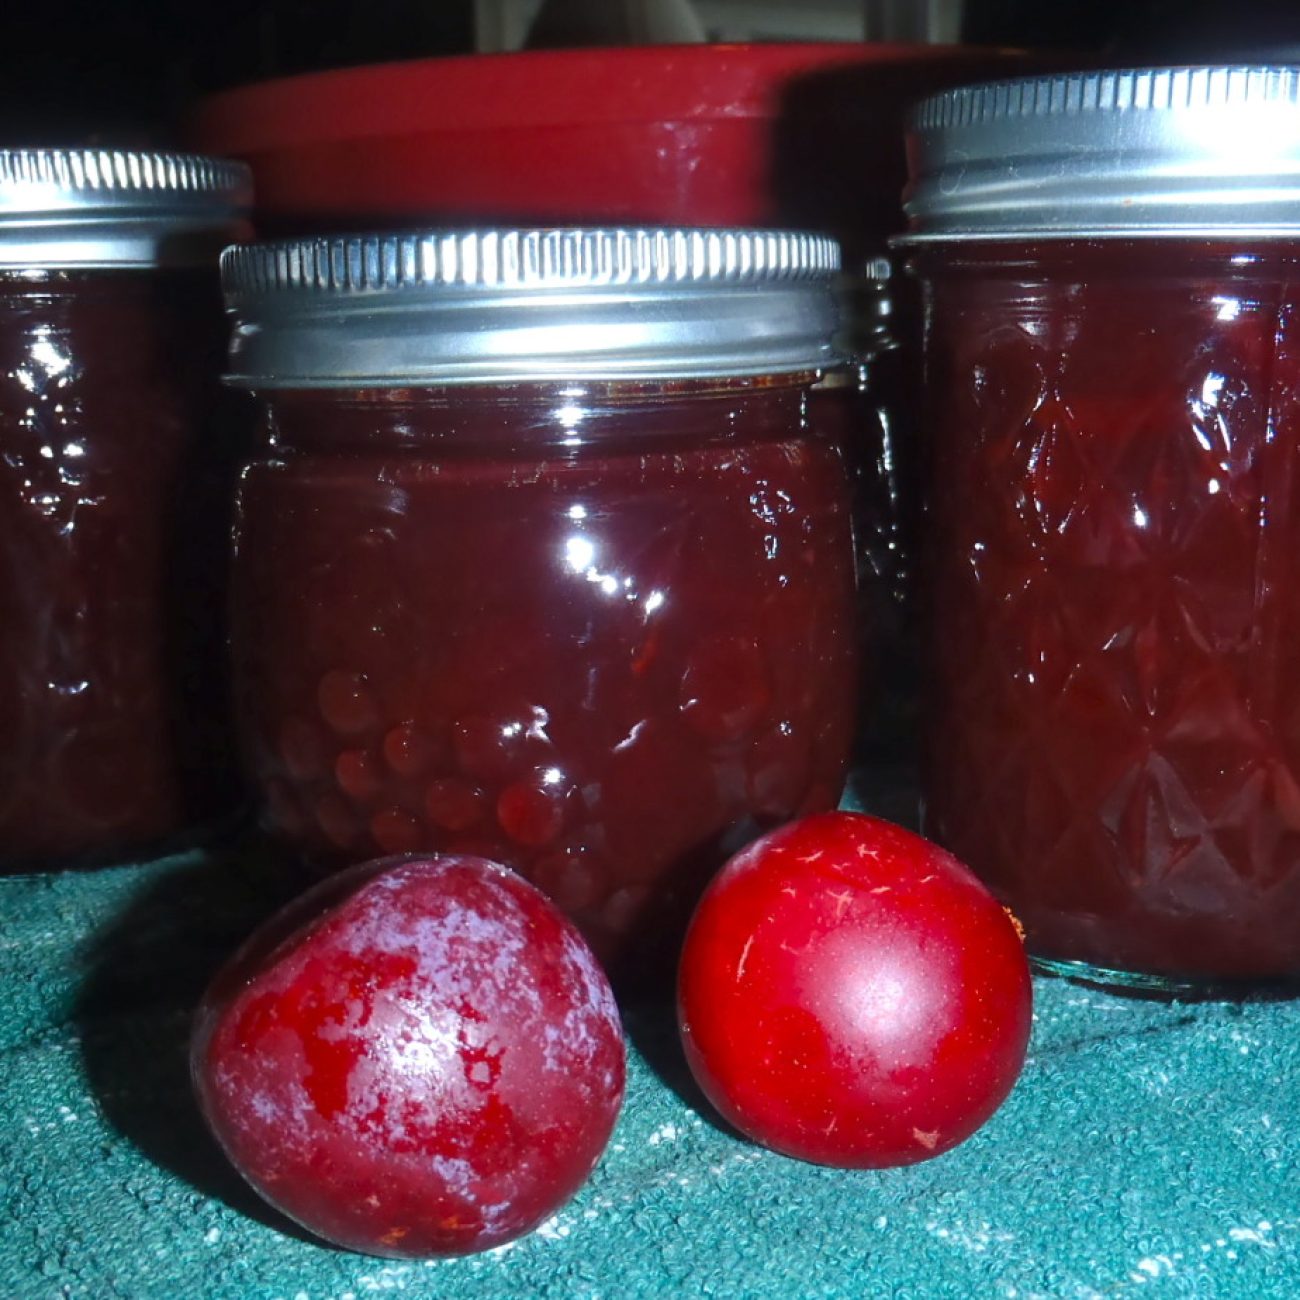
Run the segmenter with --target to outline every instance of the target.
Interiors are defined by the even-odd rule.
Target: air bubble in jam
[[[446,831],[458,832],[470,829],[479,823],[485,815],[486,807],[482,792],[476,787],[456,778],[444,778],[432,782],[427,789],[425,796],[425,810],[431,822]]]
[[[389,730],[385,735],[382,746],[384,759],[392,772],[403,777],[417,777],[425,771],[434,757],[435,746],[429,738],[420,731],[414,722],[406,722]]]
[[[354,736],[368,731],[376,725],[378,716],[372,695],[362,675],[332,670],[320,679],[317,695],[321,715],[333,730],[343,736]]]
[[[509,837],[519,844],[535,848],[549,844],[559,835],[564,823],[564,806],[568,791],[563,775],[557,768],[542,769],[529,778],[512,783],[503,790],[497,800],[496,811],[498,822]]]
[[[337,784],[345,793],[358,802],[366,802],[376,797],[383,787],[383,775],[376,760],[368,752],[361,750],[348,750],[340,754],[335,762],[335,773]]]

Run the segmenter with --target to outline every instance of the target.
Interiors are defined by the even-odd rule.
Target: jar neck
[[[1300,240],[1268,240],[1245,237],[1239,242],[1200,238],[1114,238],[1099,239],[957,240],[912,247],[904,264],[908,273],[926,279],[938,276],[1103,276],[1131,278],[1137,282],[1202,275],[1223,278],[1293,275],[1300,267]]]
[[[818,375],[803,373],[739,379],[539,383],[428,388],[280,390],[258,394],[263,410],[263,432],[271,447],[282,450],[368,449],[390,451],[579,454],[585,449],[637,446],[651,442],[660,449],[675,441],[693,444],[789,436],[806,430],[807,393]]]

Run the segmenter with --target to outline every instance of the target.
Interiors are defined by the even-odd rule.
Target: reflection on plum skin
[[[245,476],[240,505],[237,652],[251,750],[280,831],[328,860],[373,853],[376,816],[402,813],[420,824],[420,848],[467,847],[513,862],[561,901],[611,960],[635,929],[663,933],[744,826],[749,834],[805,808],[832,805],[842,784],[855,682],[852,571],[844,467],[834,447],[803,430],[802,379],[699,392],[684,384],[582,396],[582,402],[520,385],[504,399],[472,390],[372,403],[321,393],[274,397],[280,456],[256,462]],[[319,709],[312,685],[335,673],[356,674],[376,706],[370,730],[345,736]],[[374,800],[352,800],[344,821],[331,756],[343,745],[373,751],[384,781]],[[383,755],[386,735],[417,735],[429,759],[419,770],[397,770]],[[580,424],[587,443],[575,451],[554,433]],[[396,484],[405,492],[403,513],[380,516]],[[303,728],[324,761],[305,768]]]

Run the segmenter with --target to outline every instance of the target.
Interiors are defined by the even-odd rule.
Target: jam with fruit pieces
[[[569,911],[609,965],[626,978],[674,959],[672,940],[711,871],[745,841],[794,815],[833,807],[840,796],[854,715],[856,640],[849,486],[839,443],[810,418],[809,390],[830,352],[829,247],[810,238],[635,231],[335,240],[332,267],[372,268],[370,288],[340,275],[309,301],[306,269],[269,282],[279,246],[238,251],[225,266],[238,331],[233,368],[262,401],[262,443],[239,488],[234,641],[238,702],[248,756],[270,827],[325,865],[432,848],[479,854],[514,865]],[[752,253],[776,237],[770,262],[732,275],[711,271],[710,247]],[[342,322],[323,346],[306,324],[322,298]],[[496,338],[490,362],[461,319],[472,312]],[[400,335],[395,362],[365,349],[378,329]],[[509,257],[544,259],[533,279],[511,275]],[[588,354],[535,352],[576,338]],[[361,314],[378,297],[395,320]],[[715,357],[694,340],[713,328]],[[661,277],[629,288],[621,274]],[[403,258],[423,271],[402,280]]]

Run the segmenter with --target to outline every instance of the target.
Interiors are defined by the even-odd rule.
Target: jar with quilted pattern
[[[967,88],[925,102],[912,121],[909,256],[926,294],[928,715],[924,810],[927,830],[971,865],[1021,919],[1034,955],[1048,968],[1118,984],[1178,987],[1283,980],[1300,973],[1300,359],[1300,76],[1295,69],[1202,69],[1077,74]]]

